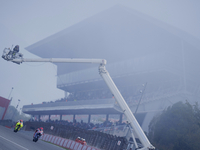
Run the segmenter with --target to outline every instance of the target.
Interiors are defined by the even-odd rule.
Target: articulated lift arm
[[[130,109],[119,91],[109,74],[105,67],[106,63],[106,60],[102,59],[79,59],[61,58],[48,58],[30,59],[26,59],[23,58],[19,59],[7,60],[19,64],[23,62],[43,62],[62,63],[96,63],[100,64],[99,68],[99,72],[117,101],[119,105],[123,111],[127,118],[131,126],[137,135],[139,139],[144,147],[143,147],[137,150],[151,150],[155,149],[155,147],[151,145],[151,144],[144,133]],[[137,149],[137,146],[136,147]]]
[[[125,101],[115,84],[109,74],[105,67],[105,65],[101,64],[100,65],[99,70],[100,74],[106,83],[112,93],[117,101],[119,105],[123,111],[129,122],[131,126],[137,135],[139,139],[144,147],[139,150],[151,150],[155,149],[151,144],[147,138],[139,124],[134,116],[132,112]]]

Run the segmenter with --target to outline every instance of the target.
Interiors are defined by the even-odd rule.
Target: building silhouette
[[[140,100],[141,100],[137,113],[143,114],[142,127],[145,131],[148,131],[148,125],[153,116],[170,106],[179,101],[188,101],[192,103],[199,101],[200,91],[200,67],[198,66],[200,63],[200,42],[193,36],[179,29],[151,17],[122,6],[118,5],[113,7],[84,20],[55,34],[25,48],[30,52],[43,58],[90,58],[106,59],[107,63],[106,67],[122,95],[134,114]],[[65,91],[67,99],[75,100],[96,100],[113,98],[111,93],[101,77],[99,76],[97,64],[60,63],[56,63],[58,68],[57,75],[57,87]],[[144,90],[145,83],[147,84]]]

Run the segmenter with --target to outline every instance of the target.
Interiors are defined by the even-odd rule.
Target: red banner
[[[5,115],[10,102],[11,101],[7,99],[0,96],[0,107],[5,107],[5,111],[4,112],[1,120],[3,120]]]

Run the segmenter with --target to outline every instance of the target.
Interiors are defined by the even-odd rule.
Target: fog
[[[64,45],[68,50],[68,54],[72,57],[95,57],[107,59],[110,64],[114,63],[117,59],[121,61],[138,57],[142,58],[146,55],[156,54],[156,56],[148,57],[151,64],[145,65],[139,60],[134,63],[134,69],[140,71],[146,71],[150,68],[161,69],[163,65],[167,67],[162,70],[167,70],[179,75],[174,78],[182,78],[185,84],[189,82],[188,90],[198,93],[199,82],[198,79],[200,72],[197,64],[199,64],[198,58],[200,48],[199,44],[200,36],[200,19],[199,1],[154,1],[122,1],[116,0],[108,1],[104,0],[88,1],[70,1],[66,0],[60,1],[41,1],[41,2],[18,0],[20,1],[2,1],[0,7],[0,48],[3,52],[4,47],[10,47],[17,44],[20,45],[20,51],[27,58],[37,58],[37,56],[30,53],[26,49],[31,50],[31,46],[40,41],[50,38],[56,34],[60,36],[61,33],[71,31],[67,34],[68,38],[67,43],[60,43],[55,41],[50,47],[39,47],[38,52],[43,50],[45,56],[59,56],[58,53],[64,53],[64,49],[59,49]],[[11,94],[13,98],[11,105],[16,106],[18,98],[21,100],[19,108],[23,105],[34,103],[41,103],[44,101],[52,101],[64,97],[64,92],[56,88],[57,80],[57,65],[46,63],[23,63],[20,66],[0,59],[1,76],[0,80],[1,84],[0,96],[8,98],[12,88],[14,88]],[[109,28],[101,27],[102,31],[95,32],[95,27],[99,28],[98,24],[105,25]],[[87,49],[91,56],[81,53],[81,49]],[[70,71],[79,70],[79,66],[76,66]],[[149,79],[145,78],[145,82],[153,81],[150,76]],[[62,68],[58,73],[60,74],[64,73]],[[121,49],[126,49],[125,53],[122,53]],[[116,75],[111,69],[111,75]],[[112,29],[113,24],[116,27],[111,30],[105,29]],[[98,42],[102,40],[104,44]],[[181,72],[185,75],[180,76]],[[165,71],[162,76],[166,75]],[[113,16],[111,20],[109,16]],[[105,34],[109,35],[105,38]],[[75,41],[79,41],[78,45]],[[91,51],[95,49],[99,51]],[[67,53],[63,56],[67,57]],[[180,67],[183,70],[179,71]]]

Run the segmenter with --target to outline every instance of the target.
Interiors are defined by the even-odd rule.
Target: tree
[[[193,106],[186,101],[185,103],[181,102],[179,102],[169,107],[164,111],[160,114],[153,118],[149,126],[149,133],[148,135],[150,140],[154,146],[160,150],[199,150],[200,146],[200,111],[197,103],[196,102]]]

